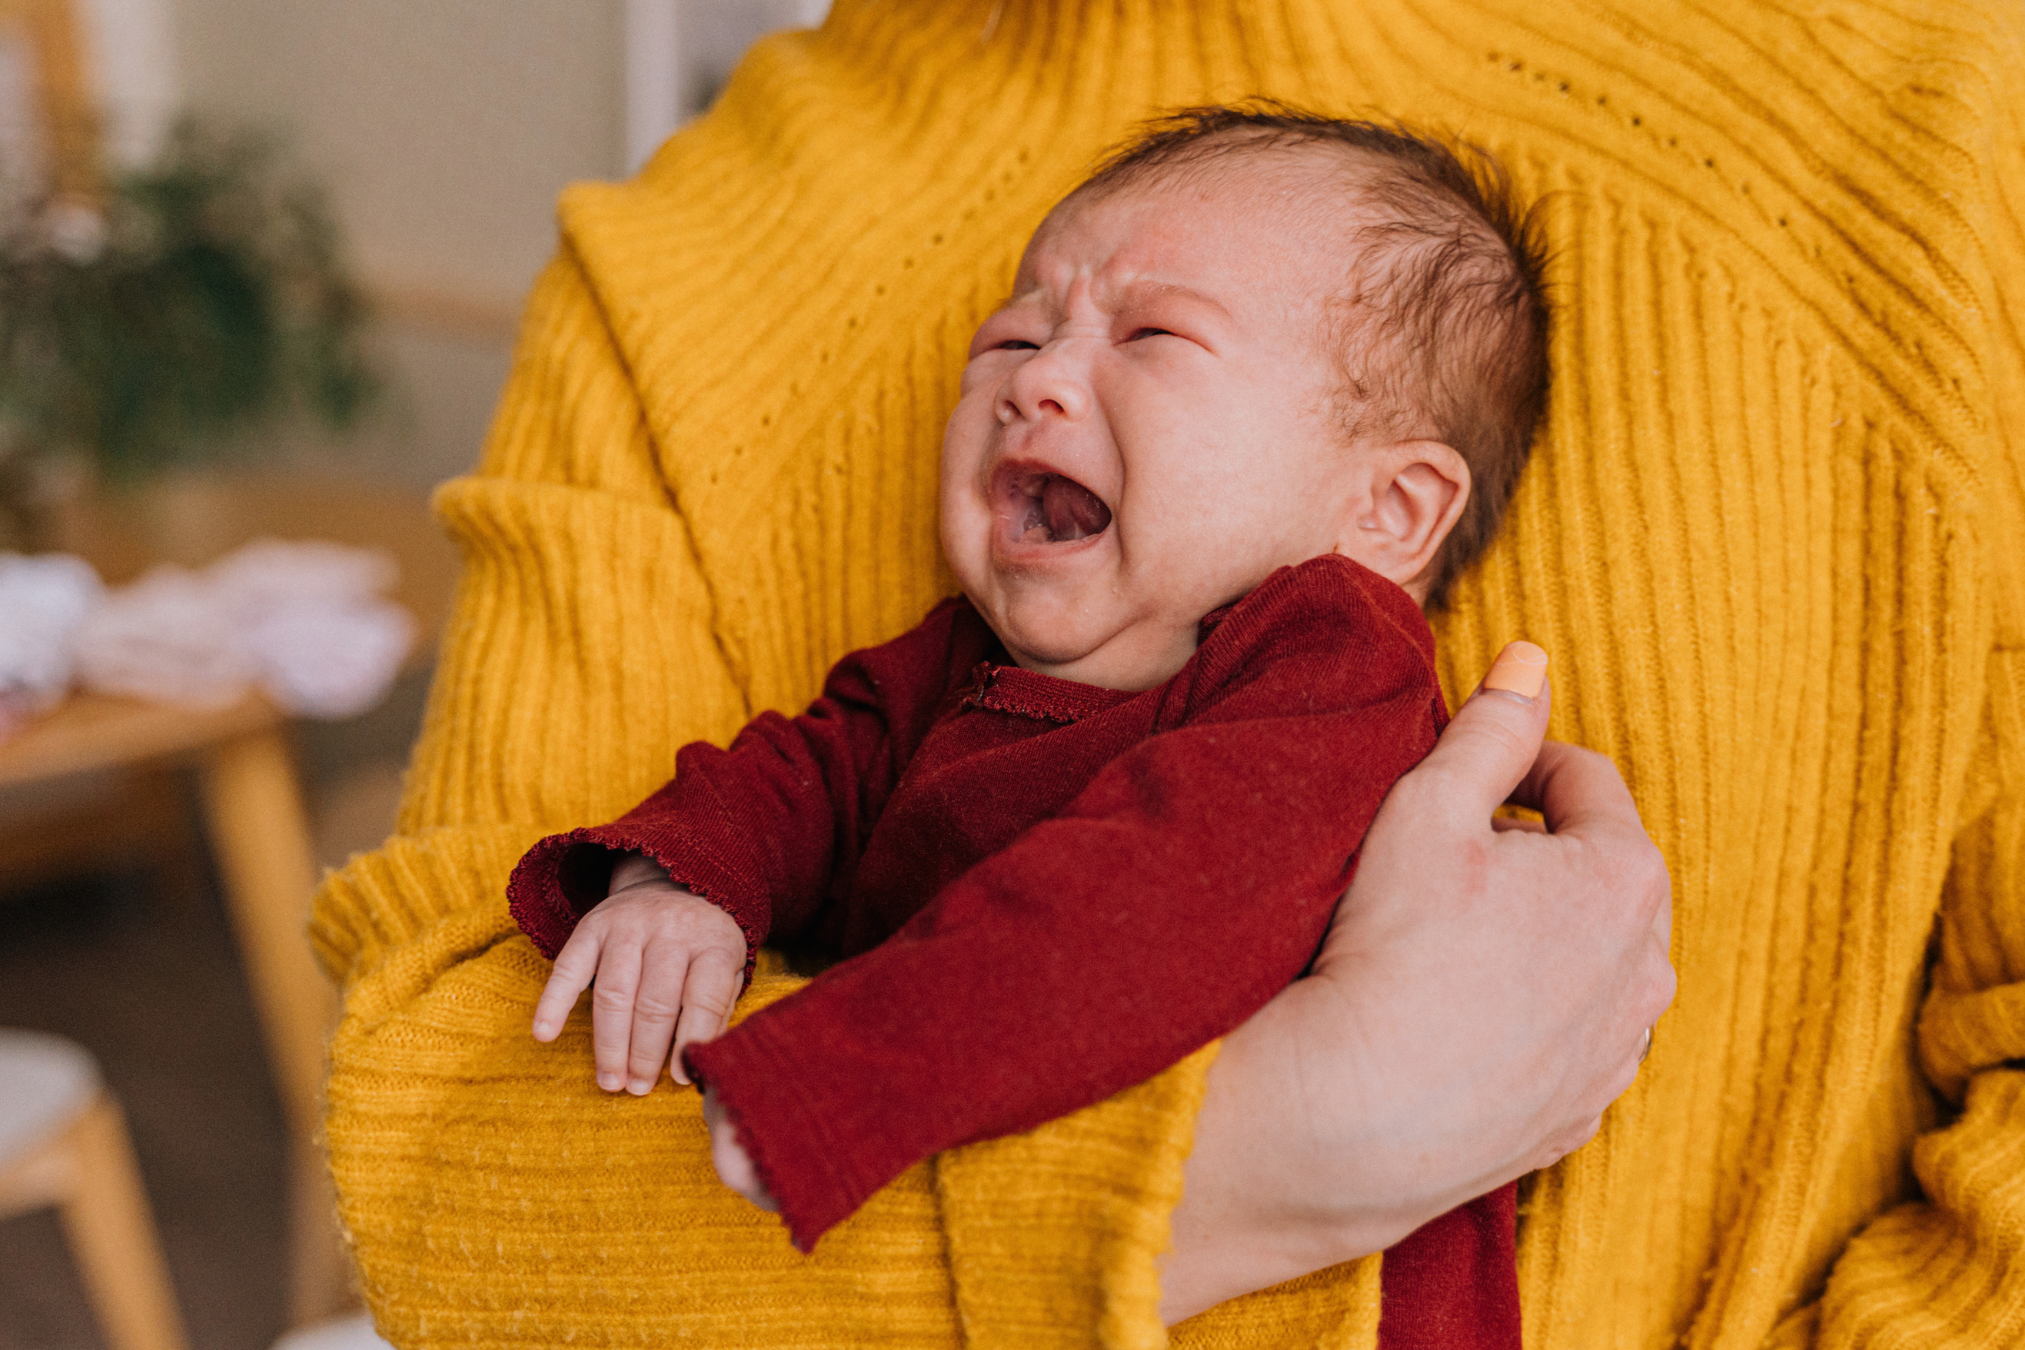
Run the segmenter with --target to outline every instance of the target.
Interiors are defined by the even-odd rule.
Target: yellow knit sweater
[[[637,182],[571,189],[481,470],[437,498],[467,568],[397,837],[326,881],[314,935],[347,994],[329,1089],[331,1159],[374,1314],[396,1345],[1160,1346],[1155,1270],[1211,1051],[1078,1117],[918,1166],[804,1260],[777,1227],[714,1182],[692,1094],[610,1099],[592,1086],[585,1021],[545,1048],[526,1029],[546,967],[507,917],[501,891],[512,860],[542,832],[614,815],[663,780],[685,740],[726,737],[756,710],[802,705],[838,654],[901,632],[951,587],[934,542],[936,450],[972,326],[1000,297],[1027,232],[1099,151],[1153,109],[1255,94],[1451,127],[1501,154],[1527,192],[1550,195],[1557,321],[1551,415],[1503,536],[1438,627],[1452,697],[1520,634],[1556,655],[1556,734],[1612,755],[1674,870],[1680,994],[1638,1082],[1591,1144],[1531,1185],[1520,1250],[1527,1341],[1532,1347],[1991,1346],[2025,1344],[2025,125],[2025,10],[2014,0],[1703,0],[1202,0],[844,0],[824,31],[763,42],[708,118],[673,139]],[[1376,1260],[1226,1305],[1175,1334],[1185,1346],[1371,1345]],[[748,1006],[791,987],[763,977]]]

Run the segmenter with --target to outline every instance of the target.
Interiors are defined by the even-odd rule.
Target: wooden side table
[[[312,956],[306,926],[318,865],[282,712],[257,694],[221,710],[207,712],[81,692],[0,744],[0,788],[49,784],[71,775],[144,766],[191,765],[199,776],[204,817],[290,1131],[291,1193],[290,1321],[300,1327],[357,1306],[326,1167],[318,1144],[328,1037],[336,1021],[336,994]],[[422,636],[408,668],[428,662],[449,607],[458,558],[417,492],[280,474],[166,479],[135,495],[88,500],[66,518],[58,545],[89,559],[109,583],[120,584],[159,562],[198,566],[255,537],[320,538],[385,550],[397,560],[401,574],[392,596],[416,615]]]
[[[298,1325],[349,1308],[354,1300],[326,1168],[318,1144],[327,1038],[337,1016],[334,990],[313,959],[306,932],[315,867],[309,827],[281,713],[263,698],[253,695],[226,709],[207,712],[93,694],[79,694],[0,745],[0,787],[35,787],[75,774],[181,762],[195,766],[201,785],[204,816],[289,1127],[291,1191],[290,1321]]]

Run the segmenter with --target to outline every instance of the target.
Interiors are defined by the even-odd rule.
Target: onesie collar
[[[973,669],[971,687],[963,696],[961,705],[1066,725],[1124,703],[1144,691],[1115,690],[1049,676],[1014,665],[982,661]],[[1220,606],[1200,619],[1199,639],[1204,639],[1232,613],[1241,600]]]
[[[961,702],[966,706],[1066,725],[1117,706],[1138,696],[1139,691],[1109,689],[1050,676],[1015,666],[982,662],[974,669],[972,686]]]

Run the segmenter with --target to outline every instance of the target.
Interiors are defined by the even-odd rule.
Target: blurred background
[[[302,938],[314,878],[387,835],[457,566],[426,512],[429,488],[473,464],[509,363],[521,299],[554,247],[553,200],[569,181],[626,176],[711,98],[754,37],[822,20],[820,0],[0,0],[0,1350],[266,1350],[293,1328],[295,1350],[340,1345],[328,1321],[356,1307],[313,1140],[321,1045],[335,1006]]]

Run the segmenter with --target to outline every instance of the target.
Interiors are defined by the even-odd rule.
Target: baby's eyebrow
[[[1016,282],[1014,288],[1010,290],[992,306],[988,313],[998,313],[1031,296],[1043,289],[1038,285],[1029,285],[1021,290]]]
[[[1227,307],[1213,297],[1184,283],[1147,280],[1126,282],[1115,289],[1120,301],[1144,303],[1149,300],[1172,297],[1200,304],[1212,309],[1228,321],[1232,317]],[[1016,288],[1008,292],[989,312],[995,314],[1041,295],[1047,288],[1035,283],[1023,289]]]
[[[1127,284],[1122,290],[1125,299],[1135,300],[1174,297],[1198,303],[1213,309],[1228,319],[1230,315],[1226,307],[1214,298],[1192,287],[1176,282],[1137,281]]]

